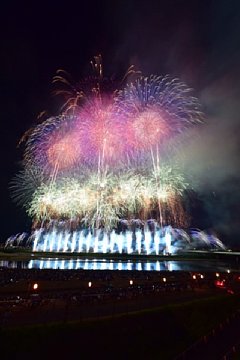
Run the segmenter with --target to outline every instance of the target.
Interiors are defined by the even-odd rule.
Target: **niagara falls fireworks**
[[[203,116],[198,100],[192,96],[192,91],[182,82],[169,76],[154,76],[146,77],[136,72],[133,80],[126,80],[124,84],[113,86],[113,82],[109,82],[103,77],[100,57],[96,57],[93,65],[95,76],[80,82],[77,87],[70,87],[70,83],[59,73],[54,79],[55,84],[60,81],[70,89],[58,91],[67,96],[59,114],[48,118],[39,123],[24,135],[25,147],[23,161],[23,170],[12,179],[11,188],[13,198],[24,207],[33,220],[33,228],[47,228],[51,222],[65,224],[66,229],[73,224],[77,226],[84,226],[92,231],[103,228],[108,233],[116,228],[124,221],[131,222],[137,219],[144,224],[152,218],[160,227],[186,225],[187,219],[182,202],[182,196],[189,186],[185,176],[173,159],[179,142],[183,143],[188,130],[203,122]]]

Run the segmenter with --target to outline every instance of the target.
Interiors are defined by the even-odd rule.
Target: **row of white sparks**
[[[74,231],[73,233],[54,230],[48,232],[44,235],[41,228],[34,233],[33,251],[52,252],[56,252],[99,253],[124,253],[131,254],[135,253],[140,254],[159,254],[160,246],[164,247],[164,253],[171,253],[171,234],[167,228],[163,237],[157,231],[153,236],[153,233],[149,231],[145,231],[143,237],[143,233],[140,230],[135,232],[135,239],[133,238],[133,234],[130,230],[123,233],[117,234],[114,230],[110,233],[103,232],[100,230],[97,231],[95,236],[90,232],[86,233],[84,230],[80,231]]]

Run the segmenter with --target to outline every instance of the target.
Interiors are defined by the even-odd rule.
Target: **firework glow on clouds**
[[[93,63],[94,76],[81,82],[76,86],[72,86],[60,71],[54,79],[54,83],[64,85],[63,90],[58,90],[59,94],[66,95],[62,109],[58,115],[47,118],[28,131],[24,136],[25,146],[23,164],[23,170],[16,175],[11,184],[12,195],[18,203],[24,207],[33,220],[33,226],[36,228],[49,226],[52,221],[91,227],[95,229],[104,228],[108,231],[117,227],[119,222],[139,219],[144,222],[152,218],[161,226],[186,224],[186,218],[181,199],[184,192],[190,186],[179,166],[172,161],[173,155],[177,150],[177,144],[183,140],[189,129],[203,122],[203,116],[197,99],[191,95],[192,91],[182,82],[169,76],[155,76],[145,77],[130,68],[129,75],[119,86],[103,77],[101,59],[98,55]]]

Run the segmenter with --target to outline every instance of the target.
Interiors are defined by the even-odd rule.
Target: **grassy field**
[[[138,312],[125,314],[117,317],[109,317],[96,321],[86,321],[36,326],[6,330],[2,329],[0,333],[1,347],[1,359],[33,359],[67,359],[70,355],[82,359],[113,359],[156,359],[171,360],[200,337],[208,332],[232,313],[239,309],[240,303],[239,297],[222,295],[205,299],[188,302],[182,304],[168,305],[159,309],[150,309]]]

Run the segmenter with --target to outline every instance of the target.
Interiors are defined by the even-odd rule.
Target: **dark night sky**
[[[240,4],[238,0],[164,0],[80,1],[53,1],[46,2],[9,1],[0,6],[0,39],[1,55],[0,60],[1,108],[1,234],[0,241],[4,240],[13,233],[28,230],[30,225],[23,212],[10,199],[8,188],[9,181],[18,169],[17,165],[22,155],[21,149],[17,149],[17,143],[22,134],[35,123],[37,115],[43,110],[48,109],[52,113],[57,113],[60,103],[51,97],[51,80],[57,69],[62,68],[71,73],[74,79],[78,80],[87,73],[90,59],[99,52],[103,56],[105,75],[119,74],[133,63],[145,74],[170,74],[186,81],[200,99],[206,113],[207,123],[200,131],[200,137],[188,144],[188,155],[185,160],[187,167],[191,168],[199,179],[199,200],[194,202],[192,211],[200,225],[215,228],[226,239],[236,245],[239,239],[238,230],[240,223],[239,217],[240,209],[239,173],[240,115],[239,88],[240,72]]]

